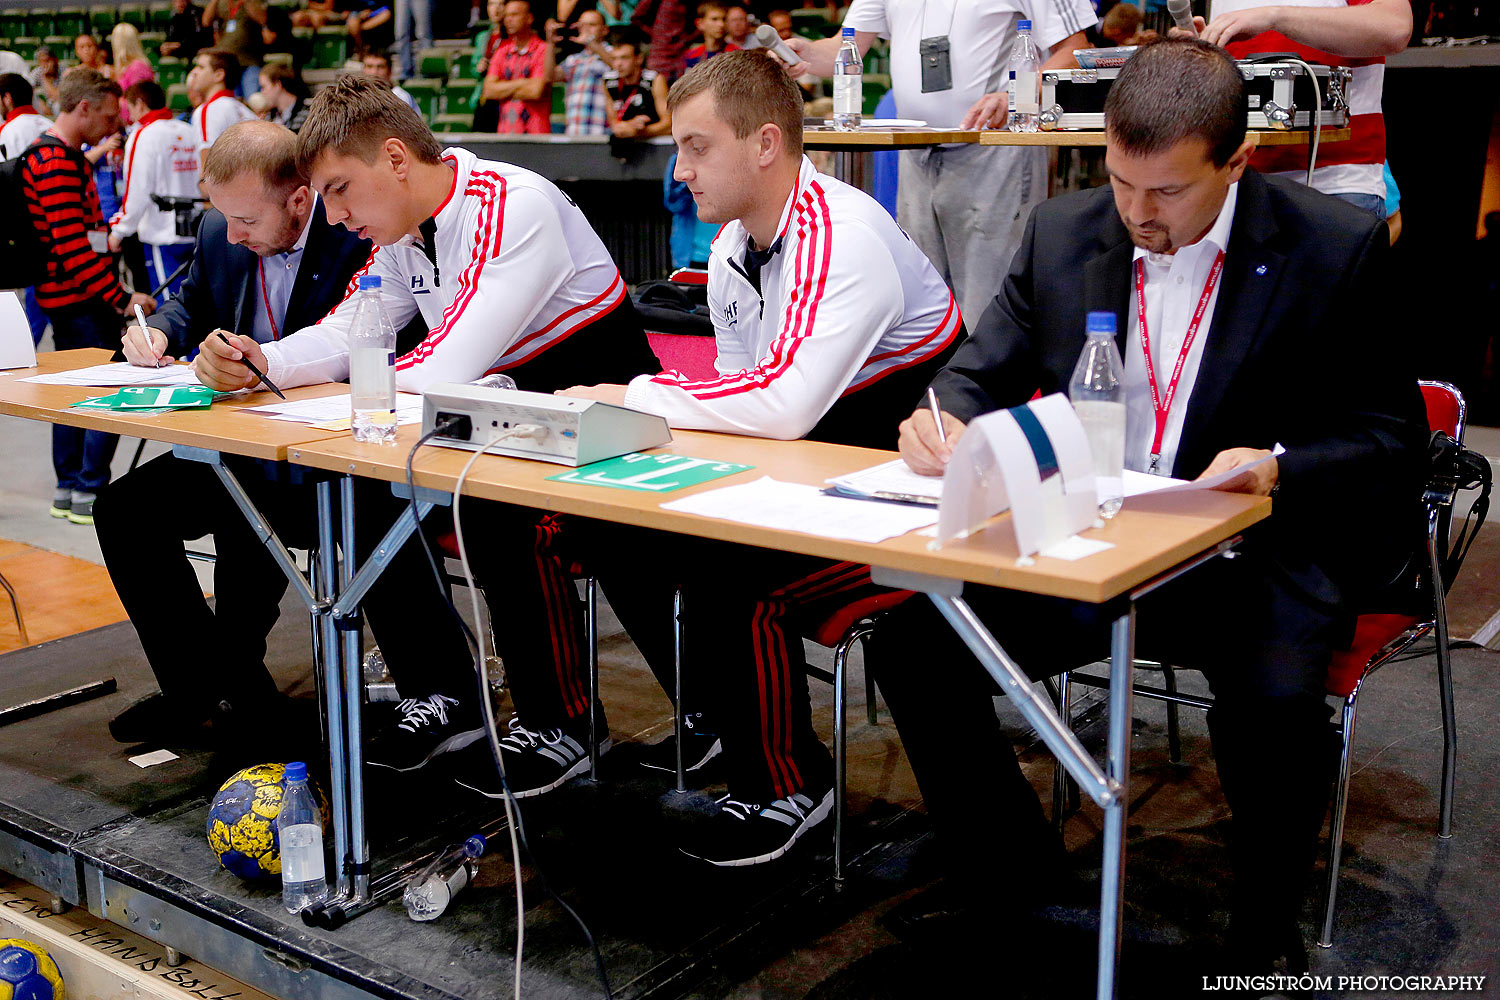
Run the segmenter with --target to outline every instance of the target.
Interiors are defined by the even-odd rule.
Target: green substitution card
[[[208,408],[216,397],[215,391],[208,386],[169,386],[165,387],[131,386],[122,388],[112,395],[83,400],[72,405],[77,408],[143,412],[166,412],[174,410]]]
[[[754,466],[669,454],[631,453],[622,456],[594,463],[548,478],[548,480],[648,492],[668,492],[746,471]]]

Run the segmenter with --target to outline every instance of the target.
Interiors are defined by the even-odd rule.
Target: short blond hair
[[[243,121],[230,126],[222,132],[213,144],[203,151],[201,159],[201,176],[206,185],[222,186],[247,173],[260,177],[269,196],[284,199],[295,189],[307,183],[306,175],[298,168],[296,134],[280,124],[266,121]]]
[[[327,152],[356,158],[367,164],[375,162],[384,143],[391,138],[399,139],[419,161],[432,164],[441,162],[442,146],[417,112],[393,93],[391,86],[384,81],[356,74],[346,74],[317,94],[310,103],[308,115],[297,137],[297,161],[302,175],[307,176],[318,157]]]
[[[720,55],[697,64],[671,86],[668,96],[668,108],[673,111],[688,100],[704,92],[712,93],[717,116],[731,126],[737,138],[743,139],[767,123],[777,125],[782,133],[784,145],[788,156],[801,157],[803,150],[803,104],[799,90],[786,73],[782,65],[763,50],[739,50]]]

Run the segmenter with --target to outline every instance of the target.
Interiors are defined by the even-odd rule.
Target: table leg
[[[332,818],[336,879],[333,898],[340,900],[350,897],[350,851],[349,792],[346,769],[347,753],[338,628],[329,606],[315,612],[320,634],[318,670],[322,673],[326,708],[328,719]],[[338,552],[335,544],[332,483],[325,480],[316,485],[318,548],[316,572],[319,591],[326,601],[338,592],[337,568]]]
[[[1104,808],[1103,848],[1097,982],[1097,998],[1108,1000],[1114,996],[1120,946],[1122,942],[1125,859],[1125,834],[1128,797],[1122,794]],[[1109,718],[1106,769],[1107,779],[1123,791],[1128,786],[1132,713],[1132,675],[1134,659],[1134,603],[1111,625],[1110,681],[1108,703]]]
[[[344,619],[335,618],[338,628],[343,669],[349,811],[349,834],[351,897],[356,903],[368,900],[370,871],[364,804],[362,722],[363,687],[361,671],[363,618],[356,614]],[[355,557],[354,478],[346,475],[340,482],[341,547],[343,552],[340,594],[347,591],[352,582]]]

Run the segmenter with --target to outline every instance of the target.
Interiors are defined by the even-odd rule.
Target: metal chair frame
[[[1446,613],[1446,582],[1442,579],[1440,538],[1447,533],[1457,489],[1447,484],[1429,481],[1422,498],[1428,520],[1424,537],[1426,561],[1423,572],[1432,601],[1432,618],[1418,622],[1387,643],[1368,660],[1352,689],[1342,700],[1340,718],[1331,725],[1340,738],[1340,759],[1330,822],[1324,913],[1318,946],[1331,949],[1348,801],[1358,696],[1371,675],[1428,635],[1436,633],[1440,704],[1444,734],[1438,838],[1450,839],[1456,771],[1457,741],[1450,638]],[[1163,672],[1163,687],[1133,684],[1135,696],[1167,702],[1169,757],[1175,764],[1181,761],[1177,706],[1182,705],[1207,710],[1214,700],[1177,691],[1173,666],[1137,660],[1137,667],[1158,668]],[[1080,673],[1063,673],[1052,691],[1064,724],[1072,726],[1069,705],[1070,681],[1098,688],[1109,687],[1106,679]],[[1060,827],[1078,792],[1062,768],[1054,764],[1053,819]],[[1456,404],[1455,439],[1462,443],[1467,419],[1467,404],[1457,387],[1445,382],[1419,381],[1420,388],[1448,394]]]

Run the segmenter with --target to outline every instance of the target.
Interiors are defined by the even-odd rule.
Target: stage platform
[[[605,622],[602,690],[616,742],[597,785],[583,779],[523,807],[528,833],[547,878],[594,930],[616,997],[889,997],[979,989],[996,996],[1062,998],[1091,995],[1098,829],[1092,808],[1070,818],[1066,830],[1077,906],[1051,910],[1040,937],[1023,943],[902,940],[882,920],[889,910],[934,885],[940,859],[888,714],[874,728],[865,723],[857,656],[852,684],[849,876],[842,885],[831,880],[831,831],[812,836],[783,864],[720,871],[695,863],[674,849],[680,831],[707,818],[722,785],[674,796],[668,775],[655,776],[634,764],[640,746],[667,732],[667,704],[613,619]],[[174,746],[181,759],[142,770],[126,759],[154,746],[124,747],[108,738],[105,721],[153,685],[131,628],[123,623],[0,656],[6,703],[113,675],[121,692],[0,730],[0,866],[54,895],[280,998],[490,998],[510,995],[515,935],[512,870],[503,841],[481,864],[480,877],[436,923],[414,924],[396,901],[333,932],[310,930],[286,917],[276,885],[250,886],[219,868],[203,836],[208,801],[221,780],[243,765],[305,754],[281,720],[267,720],[265,743],[218,752]],[[1500,930],[1493,919],[1500,748],[1491,724],[1500,702],[1490,685],[1500,654],[1476,649],[1455,654],[1461,753],[1453,840],[1435,838],[1439,738],[1432,659],[1392,666],[1371,683],[1362,704],[1335,949],[1311,952],[1314,974],[1500,973]],[[1184,764],[1168,763],[1161,705],[1137,704],[1122,997],[1193,996],[1198,975],[1211,974],[1224,929],[1226,819],[1201,714],[1183,711]],[[384,860],[463,837],[494,816],[491,803],[454,787],[439,771],[370,786],[373,855]],[[577,928],[544,893],[534,864],[522,868],[527,905],[523,994],[538,998],[601,997],[588,947]],[[310,645],[302,618],[288,602],[267,658],[285,692],[311,699]],[[1029,775],[1040,790],[1050,786],[1050,759],[1001,702]],[[814,720],[827,735],[829,693],[814,681]],[[1309,891],[1304,928],[1310,946],[1322,892]],[[1103,736],[1086,706],[1080,732],[1091,746]]]

